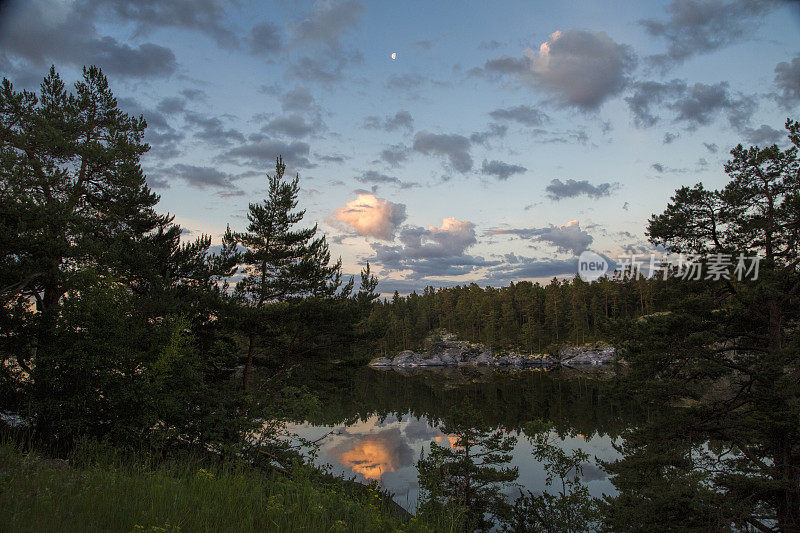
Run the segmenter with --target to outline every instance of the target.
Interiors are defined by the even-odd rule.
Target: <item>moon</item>
[[[395,60],[397,55],[396,52],[392,52],[391,55],[392,60]]]

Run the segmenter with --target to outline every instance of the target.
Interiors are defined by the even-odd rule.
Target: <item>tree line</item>
[[[576,276],[570,279],[553,279],[545,285],[528,281],[511,282],[508,287],[481,287],[474,283],[450,288],[425,288],[420,295],[414,292],[404,298],[396,292],[393,297],[375,303],[367,323],[376,333],[376,348],[379,352],[391,354],[400,350],[417,348],[432,329],[444,329],[464,339],[484,343],[501,348],[521,350],[532,353],[540,353],[560,344],[577,344],[610,338],[606,329],[616,321],[636,319],[668,308],[670,293],[667,289],[669,281],[660,276],[646,277],[627,276],[621,279],[603,277],[596,281],[587,282]]]

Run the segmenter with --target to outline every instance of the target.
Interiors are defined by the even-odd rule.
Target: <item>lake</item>
[[[486,367],[433,367],[400,370],[327,366],[298,377],[321,399],[322,412],[313,418],[292,424],[289,429],[306,439],[319,441],[317,464],[330,466],[332,472],[364,482],[376,482],[394,494],[398,503],[413,511],[417,505],[418,489],[416,464],[422,452],[427,454],[431,441],[450,447],[455,439],[441,431],[442,422],[454,408],[467,402],[478,410],[483,421],[509,434],[519,436],[510,465],[519,467],[519,481],[523,488],[536,492],[546,488],[544,469],[531,454],[531,446],[522,429],[526,423],[539,419],[552,423],[556,443],[566,450],[583,449],[592,458],[584,467],[583,479],[592,495],[613,494],[616,490],[594,459],[609,461],[620,456],[613,446],[624,429],[642,419],[644,411],[614,393],[607,368],[589,367],[585,371],[566,368],[499,369]]]

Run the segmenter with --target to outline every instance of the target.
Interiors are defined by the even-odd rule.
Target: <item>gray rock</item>
[[[369,366],[400,368],[476,365],[499,366],[549,366],[558,364],[571,365],[596,365],[610,362],[615,354],[614,348],[601,343],[575,347],[565,347],[560,350],[558,360],[545,355],[523,354],[515,352],[506,352],[499,354],[491,347],[483,344],[457,340],[453,334],[441,333],[429,335],[424,341],[425,351],[420,353],[409,350],[402,351],[392,358],[379,357],[372,360]]]
[[[610,363],[616,354],[616,350],[612,347],[603,343],[594,343],[581,346],[564,347],[559,352],[559,356],[561,364],[566,365],[596,365]]]

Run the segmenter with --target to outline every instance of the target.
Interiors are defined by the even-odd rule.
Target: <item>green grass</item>
[[[263,473],[246,465],[211,467],[192,460],[171,461],[153,465],[143,461],[104,460],[86,456],[68,461],[54,460],[34,452],[24,453],[14,444],[0,444],[0,532],[97,531],[133,532],[140,531],[307,531],[322,532],[345,531],[437,531],[443,526],[427,527],[413,519],[405,525],[392,517],[385,495],[370,489],[354,490],[343,480],[325,482],[309,469],[302,469],[290,478]]]

